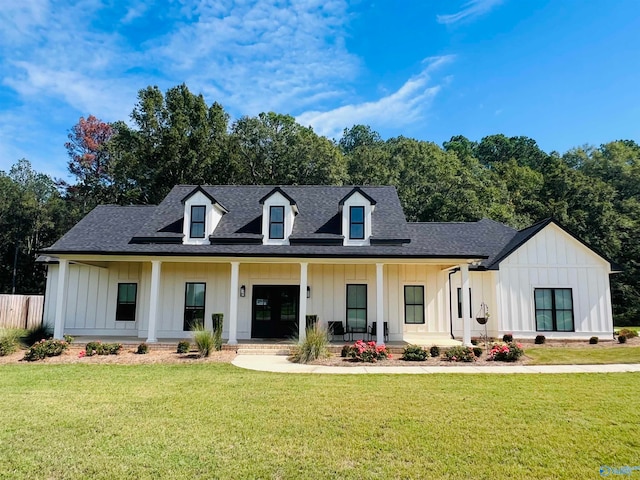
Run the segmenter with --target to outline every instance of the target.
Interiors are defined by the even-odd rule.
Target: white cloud
[[[430,73],[439,67],[453,60],[454,56],[443,56],[441,57],[429,58],[424,61],[426,65],[420,73],[412,77],[395,92],[374,101],[346,105],[327,111],[308,111],[298,116],[297,121],[304,125],[312,126],[317,133],[334,138],[338,137],[344,128],[357,124],[367,124],[376,129],[383,127],[395,127],[412,124],[423,117],[432,100],[441,89],[439,85],[430,85]]]
[[[496,6],[503,2],[503,0],[471,0],[464,4],[462,10],[454,14],[438,15],[436,16],[438,22],[444,24],[452,24],[463,20],[467,20],[486,13]]]
[[[86,112],[84,115],[99,111],[102,117],[111,120],[121,119],[130,112],[132,100],[135,96],[135,89],[126,84],[120,85],[118,81],[93,78],[77,71],[62,69],[53,69],[48,67],[25,62],[15,62],[16,72],[13,77],[5,80],[5,84],[11,87],[17,92],[26,97],[36,96],[41,92],[45,92],[63,100],[80,112]]]
[[[198,20],[169,33],[162,39],[161,44],[148,53],[155,58],[162,60],[163,68],[172,71],[174,76],[190,75],[190,87],[217,94],[216,100],[244,114],[255,114],[264,110],[295,111],[308,107],[321,99],[332,98],[340,93],[340,85],[354,79],[359,67],[359,60],[347,51],[344,45],[344,28],[349,18],[346,1],[340,0],[326,1],[308,0],[293,2],[284,6],[267,0],[241,3],[221,2],[198,4],[188,3],[185,8],[187,13]]]

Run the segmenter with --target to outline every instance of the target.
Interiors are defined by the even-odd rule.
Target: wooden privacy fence
[[[31,328],[42,324],[44,301],[44,295],[20,295],[0,294],[0,328]]]

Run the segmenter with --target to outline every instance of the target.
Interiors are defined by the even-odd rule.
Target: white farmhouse
[[[48,264],[44,321],[55,326],[55,338],[70,335],[138,337],[149,342],[187,337],[195,321],[211,326],[212,313],[224,314],[224,337],[230,345],[242,340],[304,336],[307,315],[316,315],[322,325],[344,330],[349,337],[374,336],[379,341],[403,341],[428,344],[456,337],[466,344],[484,330],[475,317],[488,318],[487,329],[491,337],[510,332],[517,338],[582,338],[612,336],[613,327],[609,277],[617,267],[551,219],[519,231],[488,219],[465,223],[407,223],[394,187],[298,186],[207,186],[177,185],[158,206],[98,206],[44,253]]]

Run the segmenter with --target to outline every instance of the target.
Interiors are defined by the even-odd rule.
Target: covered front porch
[[[134,257],[77,256],[73,258],[59,258],[56,275],[49,275],[49,297],[55,300],[49,306],[49,315],[54,317],[55,337],[60,338],[66,333],[77,336],[111,337],[144,339],[147,343],[165,343],[169,340],[188,338],[187,314],[211,327],[211,314],[222,313],[224,321],[223,336],[230,347],[245,344],[265,344],[267,337],[278,337],[275,344],[304,338],[308,315],[315,316],[322,327],[328,328],[330,322],[339,322],[352,339],[373,337],[380,343],[403,345],[413,343],[427,346],[457,343],[452,337],[451,269],[458,269],[460,282],[452,287],[469,292],[469,259],[355,259],[311,258],[307,259],[271,258],[154,257],[148,258]],[[136,286],[135,319],[124,322],[116,319],[119,286],[123,281]],[[468,295],[461,295],[462,309],[463,343],[471,344],[471,311]],[[91,297],[96,299],[94,309],[79,310],[78,305],[91,303]],[[348,339],[334,339],[335,344],[342,346]],[[280,330],[272,330],[277,320]],[[386,322],[389,336],[383,331]]]

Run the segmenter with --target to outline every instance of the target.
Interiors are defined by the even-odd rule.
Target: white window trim
[[[344,238],[343,243],[344,246],[366,246],[370,245],[370,240],[372,232],[372,214],[376,205],[372,205],[367,198],[366,198],[357,191],[344,202],[342,209],[342,230]],[[353,239],[349,237],[350,233],[350,212],[352,206],[359,206],[364,207],[364,239]]]
[[[263,241],[263,245],[289,245],[289,237],[292,233],[296,212],[295,208],[291,205],[290,201],[279,192],[274,192],[271,196],[264,201],[263,206],[262,225]],[[284,207],[284,238],[278,239],[270,238],[270,211],[272,206]]]

